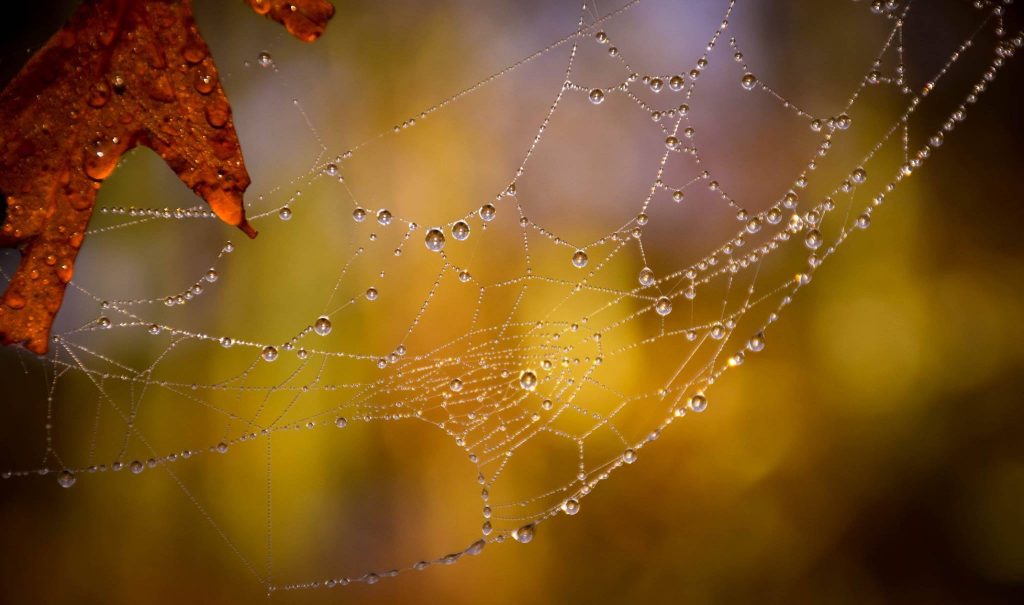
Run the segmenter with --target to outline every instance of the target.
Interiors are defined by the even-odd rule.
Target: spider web
[[[1005,29],[1002,3],[949,2],[964,18],[963,28],[915,56],[913,24],[931,10],[925,2],[843,2],[841,7],[866,28],[836,70],[802,75],[845,91],[828,104],[785,91],[786,73],[758,55],[765,44],[744,21],[745,3],[725,2],[693,9],[634,1],[604,12],[585,4],[563,34],[482,80],[366,136],[323,131],[303,100],[270,105],[269,111],[297,116],[319,150],[315,162],[276,155],[264,160],[300,175],[254,196],[247,211],[262,235],[256,243],[213,241],[224,232],[205,208],[105,202],[89,231],[90,266],[105,266],[105,276],[76,279],[48,358],[24,361],[33,405],[45,410],[43,458],[19,450],[3,475],[11,486],[48,477],[68,488],[105,474],[129,483],[156,474],[186,495],[211,532],[268,592],[372,583],[404,572],[449,564],[498,542],[530,542],[546,520],[579,512],[582,501],[616,471],[641,459],[661,433],[680,420],[715,408],[714,386],[765,348],[786,308],[848,239],[866,228],[966,117],[1023,37]],[[414,556],[382,552],[372,543],[347,548],[349,569],[278,569],[279,553],[308,547],[309,536],[289,537],[288,521],[308,514],[294,479],[336,456],[359,457],[393,435],[409,440],[399,467],[442,447],[460,458],[431,477],[453,531]],[[261,532],[242,530],[229,521],[239,511],[211,507],[196,479],[199,465],[231,475],[230,485],[251,490],[238,506],[260,503]],[[289,72],[263,52],[245,69],[286,95]],[[657,18],[710,26],[663,53]],[[448,146],[461,136],[479,145],[475,162],[444,165]],[[396,477],[374,473],[371,453],[352,489],[374,493]],[[182,254],[180,222],[206,228],[185,260],[168,264],[162,254]],[[141,266],[110,258],[142,237],[148,248]],[[436,174],[415,158],[436,156]],[[546,84],[524,89],[525,74]]]

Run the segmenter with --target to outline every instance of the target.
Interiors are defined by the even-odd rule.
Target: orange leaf
[[[250,182],[233,124],[231,110],[207,46],[193,20],[191,0],[85,0],[66,25],[31,58],[0,95],[0,247],[18,247],[23,258],[0,303],[0,343],[22,343],[38,355],[47,351],[51,325],[60,305],[91,215],[98,190],[125,152],[139,144],[152,148],[195,193],[204,199],[219,218],[254,238],[256,233],[245,220],[243,194]],[[333,14],[333,6],[323,0],[246,0],[254,10],[284,24],[291,34],[304,41],[316,40]]]

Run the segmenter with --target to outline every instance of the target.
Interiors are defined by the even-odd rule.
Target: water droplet
[[[533,524],[528,524],[513,531],[512,534],[517,541],[524,544],[531,542],[535,535],[535,528]]]
[[[371,287],[366,290],[365,295],[366,299],[370,301],[375,301],[378,297],[379,294],[377,288]]]
[[[101,181],[107,178],[115,169],[119,161],[120,150],[115,139],[101,139],[95,141],[91,147],[87,148],[84,154],[83,164],[84,170],[88,177],[96,181]]]
[[[460,392],[463,387],[463,381],[457,378],[453,378],[449,383],[449,387],[452,392]]]
[[[572,257],[572,264],[577,268],[581,268],[585,267],[588,263],[588,257],[586,253],[582,250],[577,250]]]
[[[657,299],[654,308],[657,313],[662,316],[666,316],[672,312],[672,304],[670,299],[666,296],[662,296]]]
[[[689,404],[692,411],[699,413],[705,411],[707,407],[707,400],[705,396],[701,393],[697,393],[692,396]]]
[[[212,75],[200,72],[196,74],[193,84],[197,92],[204,95],[210,94],[213,90],[216,82]]]
[[[527,391],[534,391],[538,383],[537,375],[531,370],[527,370],[520,373],[519,382],[521,388]]]
[[[424,243],[428,250],[435,252],[440,252],[445,246],[445,237],[442,231],[437,228],[431,228],[426,234]]]
[[[823,244],[823,239],[819,230],[815,229],[811,229],[806,234],[804,240],[806,247],[812,250],[815,250]]]
[[[634,449],[626,449],[623,453],[621,457],[622,461],[628,464],[634,463],[637,459],[637,455]]]
[[[595,105],[601,104],[605,97],[605,93],[600,89],[594,88],[589,93],[589,98],[591,102]]]
[[[841,130],[846,130],[851,126],[852,120],[850,116],[844,113],[836,117],[834,122],[836,127]]]
[[[335,421],[335,426],[338,428],[346,428],[348,424],[347,418],[343,417],[338,417]]]
[[[741,83],[742,87],[746,90],[751,90],[755,87],[757,83],[757,77],[750,73],[747,73],[741,77]]]
[[[272,57],[268,52],[264,51],[258,54],[257,59],[257,64],[262,68],[269,68],[274,65]]]
[[[484,204],[479,210],[479,215],[483,221],[491,221],[495,218],[496,212],[495,207],[491,204]]]
[[[638,279],[641,285],[646,287],[651,285],[655,282],[655,278],[654,273],[649,267],[645,267],[640,271]]]
[[[858,166],[851,174],[851,181],[857,184],[865,183],[867,176],[866,171],[862,168]]]
[[[321,336],[325,336],[329,334],[332,330],[332,326],[331,322],[329,318],[325,316],[320,316],[316,321],[314,325],[314,330],[317,334]]]
[[[482,552],[486,545],[485,540],[481,539],[474,542],[468,547],[466,548],[464,552],[469,555],[477,555]]]
[[[100,81],[93,86],[90,91],[88,102],[91,107],[98,108],[104,106],[109,99],[110,93],[110,88],[104,81]]]
[[[265,346],[262,351],[261,354],[262,359],[268,362],[274,362],[278,357],[278,351],[276,347],[272,346]]]
[[[457,221],[452,227],[452,234],[455,240],[460,241],[466,240],[470,234],[470,227],[468,223],[464,221]]]
[[[61,487],[65,488],[69,488],[73,486],[76,482],[76,478],[73,473],[67,470],[62,470],[59,474],[57,478],[58,483]]]
[[[225,127],[229,119],[229,108],[225,100],[224,102],[218,102],[207,105],[205,109],[205,114],[208,124],[214,128],[219,129]]]
[[[283,221],[288,221],[292,216],[292,212],[289,206],[284,206],[279,209],[278,214],[279,218]]]
[[[679,146],[680,142],[678,138],[674,136],[670,136],[665,139],[665,145],[667,149],[672,150],[676,150]]]
[[[561,507],[564,512],[568,515],[574,515],[578,513],[580,508],[579,502],[576,499],[570,498],[562,503]]]
[[[182,54],[187,63],[194,65],[199,63],[206,57],[207,53],[205,48],[201,43],[195,42],[196,43],[191,43],[182,49]]]
[[[753,352],[759,352],[763,350],[765,345],[765,341],[763,333],[759,332],[755,335],[748,341],[747,346],[748,349]]]
[[[216,445],[215,449],[217,453],[225,454],[228,450],[228,444],[224,442],[221,442]]]
[[[140,474],[144,470],[144,466],[141,461],[135,460],[130,463],[129,469],[132,474]]]
[[[388,210],[384,209],[380,209],[376,215],[377,222],[381,225],[385,226],[390,224],[392,220],[392,215]]]
[[[353,219],[357,222],[364,222],[367,213],[365,209],[361,208],[356,208],[352,214]]]

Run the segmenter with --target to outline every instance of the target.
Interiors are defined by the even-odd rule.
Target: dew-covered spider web
[[[240,50],[248,61],[219,57],[254,180],[246,211],[261,237],[243,242],[140,150],[121,167],[142,176],[129,186],[106,185],[46,359],[20,354],[24,371],[9,377],[3,406],[36,445],[8,451],[0,463],[7,491],[43,482],[79,491],[95,482],[113,491],[151,480],[184,496],[186,531],[212,535],[205,543],[230,554],[270,593],[367,583],[455,562],[503,543],[530,543],[552,517],[576,515],[602,483],[646,456],[673,456],[650,446],[665,431],[723,406],[754,403],[716,398],[719,383],[759,355],[785,327],[787,308],[850,239],[853,256],[873,225],[967,118],[1024,38],[1005,13],[1010,1],[658,2],[602,3],[565,8],[509,6],[492,19],[529,22],[527,38],[470,40],[445,49],[451,71],[428,78],[431,58],[399,80],[332,60],[331,36],[396,16],[361,15],[346,25],[343,5],[321,48]],[[396,482],[418,485],[400,506],[379,507]],[[759,30],[764,11],[786,11],[790,30]],[[446,532],[415,530],[425,517],[445,519]],[[309,94],[304,78],[322,84],[327,92]],[[414,548],[388,536],[415,533]]]

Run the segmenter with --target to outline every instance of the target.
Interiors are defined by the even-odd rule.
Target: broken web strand
[[[422,569],[435,564],[453,563],[466,554],[478,554],[488,542],[501,542],[510,537],[522,543],[533,539],[538,524],[562,512],[575,515],[580,500],[613,471],[637,460],[639,451],[677,418],[704,410],[707,405],[705,393],[729,369],[742,363],[743,354],[759,351],[764,346],[763,330],[776,320],[793,295],[810,281],[813,274],[831,256],[856,228],[868,227],[873,211],[898,184],[913,173],[966,115],[967,105],[972,104],[993,78],[1004,60],[1020,46],[1020,33],[1010,40],[998,42],[996,59],[938,132],[915,155],[910,149],[909,118],[950,67],[972,46],[975,37],[988,27],[992,18],[1002,28],[1000,7],[990,3],[980,5],[988,14],[983,23],[924,86],[920,94],[913,94],[908,86],[904,94],[912,95],[904,114],[858,165],[863,166],[895,135],[903,148],[904,162],[852,224],[844,220],[837,237],[827,246],[821,233],[812,234],[836,205],[832,198],[844,193],[852,206],[856,185],[862,185],[867,176],[856,173],[855,167],[848,182],[840,184],[832,195],[800,214],[797,211],[799,198],[794,192],[807,186],[815,165],[797,178],[792,199],[786,194],[778,206],[752,216],[728,196],[706,167],[691,183],[704,182],[737,212],[738,219],[745,224],[738,234],[691,267],[670,272],[650,284],[635,285],[631,289],[615,290],[589,284],[590,279],[601,274],[607,261],[634,242],[642,250],[642,215],[658,190],[670,188],[655,181],[637,217],[607,236],[577,249],[575,245],[558,241],[570,250],[586,250],[581,269],[587,268],[586,276],[576,281],[555,280],[541,275],[530,275],[529,234],[531,231],[550,240],[558,239],[550,229],[537,226],[530,219],[521,197],[516,195],[515,182],[524,173],[529,158],[541,140],[541,127],[510,187],[495,198],[499,201],[513,197],[520,222],[528,274],[497,284],[481,284],[474,321],[488,292],[521,285],[518,296],[521,301],[531,281],[540,280],[565,286],[568,290],[563,303],[570,301],[578,291],[601,292],[610,296],[609,302],[582,316],[579,325],[616,311],[629,301],[646,300],[642,308],[606,324],[600,331],[593,332],[599,344],[600,336],[656,312],[659,315],[672,314],[672,304],[688,296],[688,289],[678,289],[685,284],[697,291],[723,278],[727,283],[718,320],[667,331],[663,322],[661,330],[647,339],[679,338],[695,344],[677,368],[675,374],[657,393],[628,394],[605,386],[593,377],[596,364],[579,377],[571,377],[569,373],[555,374],[558,390],[552,407],[554,414],[585,410],[575,399],[580,387],[573,387],[570,378],[580,386],[583,382],[605,387],[610,396],[620,402],[617,408],[599,418],[593,428],[612,426],[617,413],[632,403],[654,395],[671,400],[668,413],[642,441],[631,443],[616,431],[624,443],[622,455],[587,469],[582,456],[587,433],[582,436],[564,432],[561,436],[577,443],[579,453],[579,476],[564,486],[526,499],[502,504],[490,504],[488,489],[499,477],[517,448],[536,434],[525,424],[507,437],[494,437],[507,431],[491,431],[487,421],[506,411],[517,411],[536,389],[538,380],[533,369],[523,370],[518,377],[502,369],[503,379],[519,382],[522,391],[512,395],[484,386],[485,393],[498,396],[500,407],[483,412],[478,422],[461,431],[440,427],[462,443],[467,452],[479,448],[482,456],[476,458],[479,467],[495,465],[486,476],[481,470],[482,498],[484,503],[484,536],[464,550],[393,570],[370,572],[354,578],[335,578],[280,586],[271,583],[272,566],[271,484],[270,469],[271,435],[280,430],[329,428],[333,424],[323,420],[333,409],[290,425],[276,424],[285,414],[277,415],[277,420],[265,426],[257,422],[263,407],[257,409],[254,419],[241,418],[229,409],[217,409],[232,421],[253,429],[209,447],[209,453],[225,453],[237,443],[265,438],[267,448],[268,525],[266,570],[262,577],[172,472],[169,463],[193,458],[204,451],[188,451],[161,455],[149,448],[154,456],[145,462],[132,461],[130,468],[134,472],[138,462],[148,468],[163,466],[206,519],[269,591],[337,585],[353,582],[371,583],[410,569]],[[148,447],[147,439],[134,427],[134,417],[148,388],[167,389],[198,405],[213,405],[199,395],[191,395],[189,391],[264,391],[268,394],[284,390],[293,394],[294,404],[305,392],[333,390],[328,387],[351,386],[360,390],[347,404],[341,404],[338,409],[361,405],[373,410],[369,402],[375,390],[383,387],[381,381],[364,385],[318,385],[327,357],[343,356],[395,368],[395,376],[407,375],[408,385],[426,392],[436,391],[435,384],[443,382],[450,391],[453,383],[428,362],[444,354],[443,348],[405,357],[406,351],[396,347],[393,360],[385,356],[300,348],[305,337],[318,330],[315,324],[303,328],[293,340],[279,346],[285,351],[296,349],[302,361],[291,376],[296,379],[308,364],[320,359],[321,369],[307,385],[290,385],[290,379],[269,388],[249,385],[249,374],[266,356],[266,348],[273,344],[237,340],[229,336],[214,336],[147,322],[127,307],[166,301],[167,296],[138,301],[112,301],[107,308],[128,320],[115,324],[100,320],[56,337],[56,346],[51,360],[53,374],[48,387],[48,420],[52,417],[53,394],[61,377],[71,370],[85,373],[101,395],[99,401],[121,414],[130,434]],[[179,343],[196,340],[218,341],[223,347],[248,346],[260,354],[249,368],[233,378],[210,385],[197,385],[196,387],[152,379],[154,369]],[[118,328],[146,329],[155,335],[174,338],[157,359],[141,372],[72,342],[70,338],[77,330]],[[820,251],[804,272],[760,295],[755,294],[754,280],[742,290],[742,303],[733,311],[728,310],[735,277],[742,270],[752,267],[755,275],[766,257],[794,237],[804,239],[796,244]],[[506,358],[519,365],[542,364],[527,348],[502,350],[500,344],[510,333],[521,331],[522,335],[544,333],[544,329],[556,328],[552,334],[569,333],[582,329],[578,324],[563,325],[545,321],[519,322],[514,320],[514,308],[500,325],[477,328],[448,345],[495,333],[495,339],[478,346],[476,350],[480,358]],[[698,153],[695,133],[688,134],[686,112],[676,109],[669,117],[671,127],[664,127],[667,149],[658,168],[658,180],[671,154],[681,151],[690,154],[703,167]],[[106,464],[78,469],[65,467],[53,446],[51,433],[47,432],[47,452],[42,467],[31,471],[5,472],[5,476],[21,477],[60,471],[57,482],[69,488],[77,474],[106,471]],[[736,324],[753,308],[776,303],[761,330],[749,339],[740,351],[727,356]],[[831,146],[832,138],[850,126],[848,114],[865,85],[861,82],[841,113],[824,121],[823,131],[828,131],[815,156],[825,158]],[[108,381],[129,381],[140,386],[138,394],[132,396],[130,411],[126,415],[102,385]],[[361,420],[372,421],[407,414],[415,415],[416,405],[430,406],[429,399],[363,413]],[[406,338],[417,326],[433,294],[440,288],[445,274],[455,270],[441,249],[441,267],[434,283],[406,335]],[[658,77],[636,78],[630,68],[630,76],[612,92],[626,93],[644,111],[654,111],[629,88],[636,82],[651,86]],[[745,63],[739,85],[752,91],[759,87],[793,110],[801,119],[811,116],[756,79],[749,89]],[[753,252],[740,253],[745,243],[742,239],[764,230],[766,233],[769,225],[778,225],[768,242],[760,245]],[[554,498],[564,499],[539,515],[516,515],[515,509]],[[896,40],[902,58],[902,23],[911,7],[905,4],[881,54]],[[709,359],[687,376],[685,374],[695,355],[706,343],[714,350]],[[545,128],[550,121],[565,91],[591,93],[593,89],[564,84],[543,124]],[[607,352],[598,346],[598,354],[606,361],[645,344],[642,340]],[[713,37],[707,53],[700,58],[695,69],[706,67],[712,48],[727,26],[728,13]],[[401,247],[420,229],[414,221],[390,217],[388,220],[405,224],[407,228]],[[121,374],[94,370],[85,359],[116,364]],[[686,102],[693,102],[698,76],[693,76],[684,84]],[[319,177],[320,165],[298,181],[303,184]],[[772,210],[793,210],[789,218],[776,220]],[[584,31],[582,19],[576,33],[570,37],[575,48]],[[501,521],[520,524],[514,528],[494,528],[491,523]],[[682,126],[685,138],[693,142],[669,144],[669,137],[679,139]],[[432,112],[449,105],[459,94],[431,108]],[[353,303],[352,299],[324,316],[339,313]],[[652,285],[660,289],[657,297],[643,292]],[[459,95],[468,94],[501,74],[502,72]],[[602,246],[612,245],[603,259],[599,257]],[[394,130],[400,132],[416,124],[407,122]],[[47,467],[47,461],[52,456],[58,467]],[[359,247],[350,262],[365,252]],[[739,54],[736,38],[729,41]],[[567,70],[566,82],[571,74],[571,58]],[[467,445],[466,435],[477,439]],[[344,270],[337,280],[341,284],[345,276]],[[230,244],[220,254],[230,253]],[[95,449],[95,429],[91,449]],[[449,229],[459,221],[446,225]],[[459,389],[468,390],[465,383]],[[417,408],[422,412],[430,407]]]

